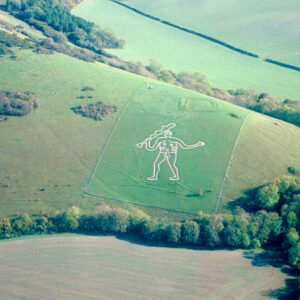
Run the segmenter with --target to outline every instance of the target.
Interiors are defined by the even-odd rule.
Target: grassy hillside
[[[6,258],[1,261],[0,290],[0,297],[7,299],[52,299],[57,297],[67,299],[97,299],[100,294],[103,299],[215,299],[232,299],[238,295],[240,299],[271,299],[272,291],[283,287],[286,277],[278,268],[269,266],[270,261],[264,260],[259,252],[243,251],[197,251],[186,249],[177,249],[154,247],[148,247],[126,242],[112,237],[64,236],[51,237],[12,241],[0,243],[1,254]]]
[[[100,101],[116,104],[120,109],[124,105],[125,98],[142,84],[144,79],[102,66],[83,62],[64,55],[38,55],[28,51],[18,52],[17,60],[12,60],[8,57],[0,58],[1,67],[0,72],[0,88],[7,90],[31,91],[36,93],[40,108],[30,115],[22,118],[12,118],[0,126],[1,144],[0,164],[1,200],[0,208],[1,214],[13,214],[17,211],[38,212],[43,210],[52,211],[74,204],[84,207],[94,209],[99,200],[85,199],[81,190],[90,174],[98,153],[108,135],[115,120],[115,116],[110,116],[100,123],[74,114],[70,108],[80,104]],[[86,92],[81,92],[81,88],[88,85],[94,88],[93,92],[87,93],[94,98],[79,99],[81,95],[86,96]]]
[[[43,211],[51,212],[74,205],[79,206],[83,211],[92,212],[99,203],[102,198],[85,196],[82,189],[89,182],[92,172],[96,171],[88,191],[93,194],[137,203],[195,213],[200,209],[210,212],[214,211],[224,180],[231,154],[235,146],[237,137],[248,111],[238,107],[169,85],[153,81],[154,89],[147,89],[144,78],[98,64],[87,63],[61,54],[41,55],[28,51],[17,52],[17,58],[13,60],[7,56],[0,58],[0,89],[9,90],[29,91],[36,93],[40,108],[31,114],[22,118],[11,117],[9,121],[0,123],[0,139],[1,143],[0,168],[1,215],[10,215],[19,212],[39,213]],[[188,144],[193,144],[200,140],[206,143],[204,147],[188,150],[178,150],[178,164],[180,175],[180,181],[169,182],[170,171],[166,162],[162,166],[160,181],[150,182],[145,179],[151,175],[154,160],[157,153],[135,148],[137,143],[143,140],[156,130],[172,121],[177,125],[173,130],[174,135]],[[284,147],[278,153],[278,148],[271,146],[267,156],[256,156],[255,151],[249,152],[249,163],[252,158],[257,166],[264,165],[265,170],[254,183],[260,184],[263,179],[281,175],[289,165],[296,165],[299,161],[299,152],[296,147]],[[263,137],[254,136],[255,128],[249,133],[249,143],[255,147],[259,142],[262,146],[275,136],[282,136],[289,132],[288,138],[292,141],[299,140],[299,129],[282,121],[280,126],[273,126],[269,118],[255,114],[255,118],[267,128],[271,124],[271,131],[262,129]],[[102,121],[97,122],[74,113],[70,108],[85,103],[94,103],[99,101],[118,106],[118,113],[110,115]],[[233,183],[227,182],[226,190],[232,188],[235,195],[248,186],[247,181],[247,166],[241,161],[236,164],[241,176]],[[101,164],[97,165],[97,158],[109,136],[111,136],[106,146]],[[94,91],[82,92],[84,86],[94,87]],[[202,197],[196,197],[195,193],[200,189],[204,190]],[[236,113],[241,119],[233,118],[228,113]],[[249,120],[253,124],[251,116],[245,122],[246,129]],[[117,120],[117,125],[110,135]],[[274,155],[276,159],[268,159]]]
[[[249,111],[240,108],[223,102],[214,100],[204,96],[193,94],[187,91],[175,89],[171,86],[158,86],[151,90],[145,90],[144,86],[131,97],[129,104],[117,125],[100,161],[99,165],[89,187],[88,192],[100,196],[128,201],[135,203],[194,213],[201,209],[206,212],[214,212],[229,159],[236,139],[242,124]],[[135,145],[144,140],[157,129],[172,122],[176,123],[176,127],[172,129],[173,136],[181,139],[187,144],[194,144],[200,141],[204,141],[206,146],[197,148],[184,150],[179,147],[176,166],[178,166],[180,180],[171,182],[168,178],[173,176],[167,163],[162,163],[158,180],[150,181],[146,179],[152,176],[153,164],[158,154],[158,151],[149,152],[143,147],[139,149]],[[200,198],[197,193],[199,189],[203,189],[203,194]],[[230,113],[238,114],[239,119],[231,117]],[[154,138],[152,145],[156,142]]]
[[[298,127],[294,126],[289,126],[284,122],[257,114],[251,114],[247,120],[240,137],[240,140],[233,155],[233,159],[229,169],[228,180],[225,185],[224,196],[221,202],[221,210],[225,208],[230,209],[229,202],[242,196],[247,189],[257,187],[262,184],[270,182],[275,178],[272,174],[286,174],[288,165],[300,170],[300,131]]]
[[[119,50],[114,50],[111,52],[123,58],[129,60],[141,61],[145,64],[149,64],[149,59],[155,57],[167,68],[177,71],[187,70],[196,71],[201,71],[206,73],[213,86],[231,89],[242,88],[253,88],[259,91],[264,91],[283,98],[298,98],[300,93],[300,81],[299,72],[289,70],[264,62],[260,60],[242,55],[208,41],[151,20],[135,13],[110,1],[104,0],[87,0],[78,7],[73,10],[73,13],[94,22],[104,28],[111,28],[118,36],[126,41],[125,49]]]
[[[300,55],[298,50],[300,46],[300,41],[298,37],[300,26],[299,16],[300,10],[300,3],[294,0],[290,0],[281,2],[276,0],[258,1],[251,1],[243,0],[238,2],[234,0],[226,1],[200,1],[196,0],[192,1],[174,0],[161,1],[134,0],[126,2],[131,6],[149,14],[174,23],[211,36],[241,48],[265,57],[276,59],[283,62],[300,66]]]

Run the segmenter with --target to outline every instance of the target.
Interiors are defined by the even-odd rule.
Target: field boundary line
[[[198,32],[188,28],[180,26],[171,22],[167,21],[146,13],[129,5],[124,3],[119,0],[109,0],[115,3],[128,9],[142,16],[170,27],[174,28],[192,35],[205,39],[209,41],[217,44],[230,50],[246,56],[261,60],[268,63],[281,67],[299,72],[300,72],[300,67],[286,63],[281,62],[267,58],[261,58],[258,54],[239,48],[203,33]]]
[[[121,112],[118,117],[113,126],[110,134],[104,144],[97,158],[96,164],[90,177],[87,184],[84,188],[86,194],[89,187],[89,186],[95,175],[96,171],[98,167],[101,162],[102,158],[106,148],[109,143],[111,138],[117,127],[125,111],[126,111],[131,99],[138,93],[141,88],[137,88],[137,90],[136,90],[128,96],[128,100],[126,101],[124,106]],[[144,86],[144,82],[143,85],[141,86]]]
[[[218,198],[215,210],[214,214],[215,213],[216,215],[219,205],[220,202],[223,197],[224,189],[227,182],[229,171],[231,164],[233,160],[235,151],[240,140],[241,135],[247,120],[248,120],[249,116],[253,114],[255,112],[250,112],[245,118],[240,128],[233,148],[229,159],[228,162],[224,177],[223,181]]]

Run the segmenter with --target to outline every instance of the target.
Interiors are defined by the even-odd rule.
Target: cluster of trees
[[[111,113],[116,112],[117,112],[117,108],[115,105],[111,105],[103,103],[104,102],[99,101],[99,102],[87,104],[82,104],[78,106],[72,108],[72,110],[76,113],[81,115],[84,117],[92,118],[92,119],[101,121],[104,117]]]
[[[264,209],[271,213],[275,213],[279,215],[282,223],[281,238],[280,240],[282,249],[287,256],[290,264],[296,266],[297,266],[300,271],[300,177],[294,176],[285,176],[265,186],[258,190],[255,198],[251,204],[255,207]]]
[[[10,49],[13,47],[19,47],[25,49],[30,49],[35,48],[34,44],[27,39],[22,39],[16,36],[1,30],[0,31],[0,55],[4,55],[8,54],[12,55],[14,54],[12,50]]]
[[[45,30],[44,23],[55,30],[63,33],[67,36],[68,40],[72,42],[76,45],[82,47],[101,53],[101,48],[123,48],[125,41],[117,39],[113,32],[109,30],[104,30],[100,28],[93,23],[71,14],[66,8],[71,6],[76,3],[72,1],[69,3],[65,1],[60,2],[55,0],[37,1],[39,0],[7,0],[5,7],[6,10],[18,18],[34,26],[43,31]]]
[[[267,93],[257,93],[257,92],[244,89],[228,90],[217,88],[212,88],[204,73],[197,72],[182,72],[177,74],[169,70],[165,70],[157,60],[152,59],[146,69],[152,73],[156,79],[183,87],[201,93],[244,107],[291,123],[300,126],[300,101],[286,99],[283,102],[279,99]]]
[[[0,91],[0,115],[9,116],[23,116],[28,114],[39,107],[39,106],[36,100],[36,95],[32,93],[28,92],[7,91],[1,90]]]
[[[251,199],[254,210],[251,214],[240,207],[236,208],[233,215],[225,214],[210,215],[200,212],[192,219],[183,220],[179,222],[172,222],[164,220],[159,220],[150,217],[140,210],[136,209],[129,211],[119,208],[112,208],[106,205],[102,204],[95,215],[80,215],[78,207],[72,207],[65,212],[52,216],[45,215],[32,218],[27,214],[13,218],[0,218],[0,238],[7,238],[20,235],[40,233],[81,232],[100,234],[132,234],[146,242],[169,244],[175,246],[185,246],[204,247],[213,249],[228,248],[252,248],[274,246],[279,247],[287,257],[290,264],[300,269],[300,241],[299,237],[300,221],[300,177],[286,176],[257,190],[256,195]]]

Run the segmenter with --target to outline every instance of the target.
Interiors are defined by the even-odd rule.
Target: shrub
[[[30,216],[28,214],[24,214],[17,218],[15,219],[12,224],[13,231],[15,234],[16,235],[21,235],[32,234],[34,231],[34,223]]]
[[[183,223],[182,222],[181,231],[181,239],[182,243],[187,244],[196,244],[196,243],[198,240],[200,232],[198,224],[194,221],[188,220]]]
[[[181,239],[181,223],[177,222],[171,224],[166,227],[166,239],[168,243],[177,244]]]
[[[0,219],[0,238],[7,238],[11,237],[12,233],[12,227],[10,221],[10,219],[8,218],[4,218]]]
[[[32,93],[26,92],[22,93],[22,92],[0,90],[0,115],[17,116],[23,116],[28,114],[39,107],[37,102],[36,99],[36,95]]]
[[[258,190],[258,192],[256,196],[256,201],[257,205],[261,208],[269,209],[274,207],[278,202],[280,198],[279,193],[279,188],[274,184],[269,184]]]
[[[109,114],[117,112],[117,106],[113,105],[106,104],[100,101],[100,102],[89,104],[83,104],[76,107],[71,108],[75,113],[80,114],[84,117],[93,118],[91,119],[97,120],[101,120]]]
[[[85,91],[83,92],[88,91],[94,91],[94,88],[93,88],[89,86],[86,86],[82,88],[81,91]]]
[[[79,213],[79,209],[80,208],[73,206],[70,208],[65,212],[61,214],[59,214],[53,218],[53,222],[56,227],[58,232],[63,232],[74,231],[78,228],[79,222],[78,224]]]
[[[101,232],[106,233],[122,233],[126,232],[129,225],[129,215],[128,211],[118,208],[110,209],[110,208],[104,210],[98,214],[95,221],[95,225],[97,229]]]

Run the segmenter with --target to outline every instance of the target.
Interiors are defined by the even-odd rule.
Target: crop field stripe
[[[137,94],[141,89],[142,88],[139,88],[131,94],[125,104],[122,110],[113,127],[110,134],[102,148],[98,156],[97,161],[89,180],[87,184],[84,188],[84,190],[86,193],[88,189],[90,184],[94,177],[97,169],[101,161],[106,148],[114,132],[129,104],[129,103],[133,96]],[[146,86],[145,85],[143,82],[142,87]]]
[[[171,27],[182,31],[202,38],[236,52],[253,58],[260,59],[259,55],[239,48],[227,43],[207,35],[187,28],[177,25],[173,23],[145,13],[144,12],[133,7],[123,3],[118,0],[110,0],[110,1],[115,3],[128,9],[138,14],[150,19]],[[277,66],[290,69],[295,71],[300,72],[300,67],[293,65],[279,62],[279,61],[268,59],[261,59],[265,62],[277,65]]]
[[[225,173],[224,178],[220,191],[217,202],[215,210],[215,212],[216,214],[219,206],[219,204],[223,196],[224,190],[228,177],[229,170],[232,162],[233,161],[234,153],[240,140],[241,134],[246,123],[249,117],[249,116],[253,114],[253,112],[250,112],[246,117],[243,122],[238,133],[233,149],[229,159],[227,167]]]

